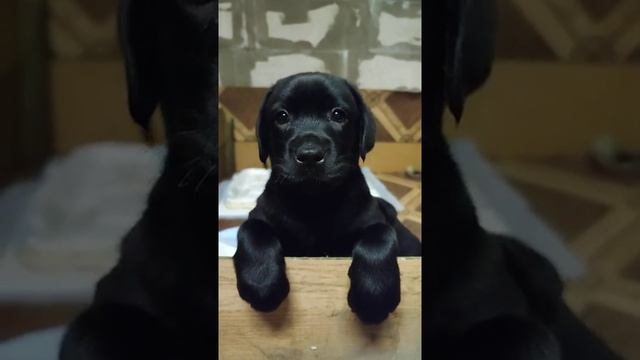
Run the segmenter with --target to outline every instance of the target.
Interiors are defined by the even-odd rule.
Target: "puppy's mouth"
[[[294,158],[287,161],[274,163],[272,168],[274,179],[277,183],[286,184],[330,185],[338,183],[348,175],[350,171],[357,167],[339,158],[335,159],[329,157],[318,159],[312,163],[302,161],[298,159]]]
[[[332,167],[330,163],[328,162],[326,157],[315,159],[311,162],[307,161],[302,161],[296,157],[293,159],[290,173],[298,180],[302,182],[321,182],[329,180],[328,177],[328,172]]]
[[[325,158],[324,157],[319,160],[318,160],[313,163],[307,163],[303,161],[296,157],[295,161],[299,164],[303,166],[315,166],[323,164],[325,162]]]

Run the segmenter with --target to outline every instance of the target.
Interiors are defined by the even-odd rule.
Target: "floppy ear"
[[[448,0],[446,14],[447,21],[445,59],[445,88],[446,100],[450,110],[458,123],[462,115],[466,96],[481,86],[490,75],[494,54],[497,12],[494,0]]]
[[[159,5],[155,0],[121,0],[119,11],[119,37],[125,65],[128,95],[129,112],[136,123],[140,125],[148,136],[150,119],[158,103],[159,98],[156,65],[154,60],[156,31],[155,27]]]
[[[267,125],[264,120],[265,116],[265,106],[273,90],[270,88],[264,98],[260,109],[258,115],[256,123],[256,135],[258,146],[260,162],[265,163],[269,155],[268,149],[269,145],[267,139],[268,139],[267,132]]]
[[[369,108],[365,103],[361,95],[357,89],[347,81],[345,81],[349,88],[355,100],[362,118],[359,119],[359,154],[364,162],[367,153],[374,147],[375,142],[376,122],[374,117]]]

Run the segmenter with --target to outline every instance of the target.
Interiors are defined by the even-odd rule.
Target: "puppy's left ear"
[[[465,98],[483,84],[490,75],[494,55],[497,21],[497,12],[495,0],[447,0],[446,19],[445,86],[446,101],[456,121],[460,121],[464,107]]]
[[[267,162],[266,161],[269,155],[268,147],[269,147],[268,141],[267,126],[265,119],[265,106],[269,98],[273,91],[273,87],[270,88],[265,96],[258,115],[256,123],[256,136],[258,145],[259,155],[260,160],[263,164]]]
[[[364,162],[367,152],[371,151],[375,143],[376,121],[368,106],[367,106],[358,90],[352,85],[345,80],[354,98],[360,114],[359,125],[358,146],[359,144],[359,154]]]

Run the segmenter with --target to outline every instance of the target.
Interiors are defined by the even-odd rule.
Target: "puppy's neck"
[[[335,182],[312,182],[282,183],[275,180],[273,176],[268,180],[264,194],[269,198],[291,209],[307,209],[312,207],[321,208],[328,204],[334,206],[343,203],[347,199],[355,198],[364,200],[371,196],[363,175],[360,169],[355,167]]]

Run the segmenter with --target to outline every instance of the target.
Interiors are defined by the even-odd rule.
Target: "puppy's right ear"
[[[446,97],[449,108],[458,122],[462,116],[466,97],[482,85],[490,75],[493,60],[496,34],[497,11],[495,0],[447,0],[446,5],[446,41],[445,69]]]
[[[358,107],[361,117],[359,120],[359,128],[358,145],[360,158],[364,161],[368,152],[372,150],[375,144],[376,125],[376,121],[371,111],[363,99],[362,96],[355,86],[345,80],[345,81]]]
[[[268,140],[267,127],[268,125],[265,119],[266,115],[266,111],[265,107],[269,98],[273,91],[271,87],[265,96],[258,115],[256,123],[256,135],[258,146],[260,162],[265,163],[269,155],[268,148],[269,147]]]
[[[119,15],[119,37],[125,64],[129,111],[134,121],[142,127],[147,135],[149,134],[149,125],[151,117],[159,101],[158,88],[158,74],[154,59],[157,31],[155,31],[158,15],[159,4],[154,0],[120,0]]]

